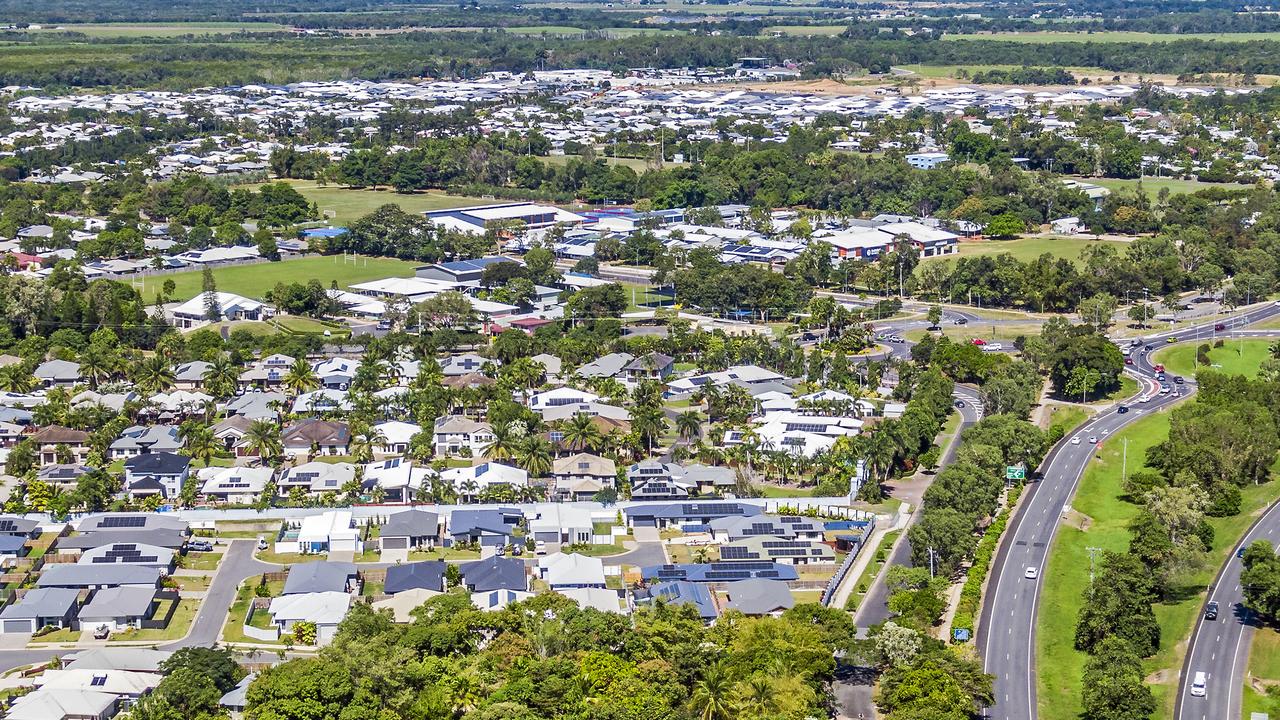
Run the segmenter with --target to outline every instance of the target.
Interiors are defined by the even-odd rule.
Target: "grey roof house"
[[[127,564],[95,565],[77,564],[48,564],[36,580],[37,587],[59,587],[85,589],[92,589],[128,585],[144,587],[158,587],[162,575],[158,568],[143,565]]]
[[[380,549],[407,549],[413,547],[433,547],[440,542],[440,517],[438,513],[422,510],[412,509],[393,514],[380,529],[379,538]]]
[[[80,364],[68,361],[55,359],[47,361],[37,366],[33,372],[34,376],[46,387],[67,386],[72,386],[81,381]]]
[[[174,426],[157,425],[159,426],[133,426],[124,430],[119,438],[112,442],[109,447],[111,458],[116,459],[133,457],[137,455],[154,452],[162,452],[175,453],[183,448],[183,444],[178,437],[178,429]]]
[[[183,485],[190,476],[191,458],[168,451],[142,453],[133,456],[124,462],[126,493],[135,498],[157,494],[166,499],[176,498],[181,492]]]
[[[779,580],[755,578],[729,583],[726,589],[728,600],[725,608],[737,610],[747,615],[776,615],[794,606],[795,600],[788,587],[787,583]]]
[[[486,592],[496,590],[508,590],[525,591],[529,588],[525,564],[519,559],[494,556],[486,559],[461,564],[460,568],[463,578],[463,583],[470,592]]]
[[[445,572],[448,564],[443,561],[427,561],[395,565],[387,568],[384,590],[388,595],[415,589],[422,589],[443,592],[445,588]]]
[[[290,569],[281,595],[327,592],[349,592],[355,582],[357,574],[355,564],[348,562],[338,562],[319,561],[293,565]]]
[[[105,625],[114,631],[141,627],[143,621],[151,617],[154,611],[156,588],[129,586],[98,589],[86,604],[80,609],[79,618],[82,627],[94,627]]]
[[[19,600],[0,611],[0,633],[32,633],[46,626],[51,626],[61,628],[72,627],[77,615],[79,590],[70,588],[36,588],[30,590]]]

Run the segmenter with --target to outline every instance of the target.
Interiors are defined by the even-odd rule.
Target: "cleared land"
[[[1192,193],[1201,190],[1213,188],[1230,189],[1249,189],[1251,185],[1236,183],[1216,183],[1174,178],[1146,177],[1139,179],[1087,178],[1074,178],[1082,181],[1106,187],[1114,191],[1131,190],[1141,187],[1148,196],[1155,199],[1163,188],[1167,188],[1171,194]]]
[[[337,226],[352,222],[386,204],[395,204],[407,212],[421,212],[497,202],[492,198],[482,198],[452,195],[436,191],[398,193],[389,188],[375,189],[355,189],[336,186],[321,186],[313,181],[287,181],[310,201],[316,204],[325,218]]]
[[[1212,369],[1231,374],[1238,374],[1250,377],[1256,376],[1262,361],[1268,357],[1272,341],[1268,339],[1245,339],[1235,340],[1224,337],[1224,346],[1213,348],[1208,353],[1211,364],[1209,368],[1195,365],[1196,349],[1202,342],[1181,343],[1157,351],[1154,356],[1154,360],[1164,364],[1169,373],[1192,377],[1198,369]]]
[[[1204,40],[1230,42],[1269,41],[1280,40],[1280,32],[1244,33],[1189,33],[1185,34],[1137,32],[1133,31],[1070,32],[1058,31],[1036,31],[1030,32],[1012,31],[1010,32],[961,34],[948,34],[943,39],[956,41],[963,40],[989,40],[1042,44],[1068,42],[1088,42],[1105,43],[1136,42],[1140,43],[1171,42],[1182,40]]]
[[[334,256],[310,256],[278,262],[219,267],[213,271],[218,290],[258,299],[281,282],[305,282],[315,278],[327,288],[334,279],[344,288],[352,284],[388,277],[410,277],[420,264],[396,259],[355,256]],[[174,300],[187,300],[199,294],[202,288],[202,270],[163,275],[154,275],[132,281],[148,302],[161,291],[166,280],[172,280],[177,287],[173,295]]]
[[[1087,655],[1074,649],[1074,629],[1089,576],[1089,546],[1125,553],[1129,542],[1128,524],[1141,508],[1121,499],[1123,440],[1128,439],[1129,472],[1140,469],[1148,449],[1168,436],[1169,411],[1162,411],[1140,420],[1107,440],[1098,451],[1101,460],[1094,460],[1079,483],[1072,508],[1089,519],[1082,529],[1066,522],[1060,527],[1046,566],[1037,629],[1037,666],[1039,713],[1042,720],[1077,720],[1080,715],[1081,679]],[[1143,663],[1146,673],[1158,673],[1162,680],[1151,685],[1165,717],[1171,716],[1178,668],[1185,652],[1185,642],[1191,631],[1203,599],[1202,589],[1208,585],[1236,540],[1252,522],[1254,512],[1271,503],[1280,492],[1280,484],[1274,482],[1242,489],[1242,513],[1230,518],[1208,518],[1217,538],[1203,568],[1183,579],[1184,590],[1175,601],[1155,604],[1154,612],[1161,629],[1160,651]]]
[[[972,242],[961,242],[958,246],[958,255],[962,257],[988,255],[1011,254],[1019,260],[1024,262],[1034,260],[1045,253],[1077,262],[1081,251],[1086,247],[1097,244],[1111,244],[1123,253],[1128,243],[1122,241],[1040,236],[1028,236],[1009,240],[987,240]],[[941,256],[924,260],[924,262],[937,262],[955,258],[957,256]]]
[[[141,23],[76,23],[56,25],[45,25],[40,30],[30,31],[39,33],[66,32],[75,32],[96,38],[169,37],[178,37],[188,35],[224,35],[245,32],[275,32],[287,30],[286,26],[277,23],[252,21],[254,22],[191,22]]]

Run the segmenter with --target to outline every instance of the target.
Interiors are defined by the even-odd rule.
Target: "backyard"
[[[171,641],[178,640],[186,636],[199,609],[200,601],[193,599],[183,599],[178,601],[178,606],[167,626],[161,629],[151,629],[131,630],[110,634],[110,641],[127,642],[152,641]],[[162,617],[168,612],[168,604],[174,601],[163,601],[155,612],[155,616]]]

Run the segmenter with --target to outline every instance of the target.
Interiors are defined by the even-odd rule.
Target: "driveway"
[[[408,561],[409,553],[408,549],[400,548],[402,549],[385,549],[381,551],[379,558],[379,564],[393,565],[399,563],[405,563]]]
[[[659,531],[656,527],[634,527],[633,532],[637,543],[660,543],[661,539]]]

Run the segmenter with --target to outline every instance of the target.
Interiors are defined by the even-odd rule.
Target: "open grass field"
[[[628,167],[641,174],[650,168],[647,160],[639,158],[618,157],[618,158],[602,155],[598,153],[596,158],[604,160],[609,165],[620,165]],[[550,165],[564,165],[572,158],[580,158],[580,155],[551,155],[537,158]],[[664,163],[669,166],[674,163]]]
[[[1091,409],[1078,405],[1054,404],[1046,409],[1047,419],[1047,426],[1061,425],[1066,434],[1070,435],[1074,429],[1086,421],[1092,414]]]
[[[1007,253],[1024,262],[1033,260],[1046,253],[1077,262],[1081,251],[1088,246],[1101,243],[1114,245],[1123,252],[1128,243],[1122,241],[1085,239],[1043,236],[1028,236],[1009,240],[987,240],[958,243],[958,256],[967,256],[997,255]],[[939,262],[956,256],[941,256],[927,259],[923,262]]]
[[[1263,627],[1255,630],[1250,650],[1248,670],[1245,678],[1242,711],[1246,716],[1253,712],[1269,713],[1275,715],[1280,708],[1280,702],[1259,692],[1257,686],[1274,687],[1280,684],[1280,632],[1273,628]]]
[[[1121,500],[1123,440],[1128,439],[1129,472],[1141,468],[1147,449],[1167,437],[1169,425],[1168,410],[1145,417],[1106,441],[1098,452],[1102,460],[1095,460],[1082,478],[1072,508],[1088,520],[1082,523],[1064,523],[1059,530],[1044,572],[1037,637],[1037,662],[1039,713],[1042,720],[1076,720],[1080,715],[1081,676],[1087,656],[1073,648],[1074,630],[1089,572],[1089,546],[1124,553],[1129,543],[1128,525],[1140,507]],[[1154,611],[1161,630],[1160,650],[1143,664],[1146,672],[1162,679],[1151,686],[1162,709],[1159,717],[1170,717],[1176,689],[1176,676],[1203,597],[1200,592],[1188,591],[1175,602],[1157,604]],[[1217,539],[1203,568],[1184,579],[1187,588],[1206,587],[1240,535],[1247,529],[1255,513],[1280,495],[1280,482],[1243,488],[1242,513],[1230,518],[1208,518]]]
[[[1239,374],[1251,377],[1256,375],[1261,364],[1269,355],[1269,348],[1273,341],[1266,339],[1246,339],[1234,340],[1226,338],[1223,347],[1211,349],[1208,353],[1212,369],[1231,374]],[[1168,372],[1189,377],[1194,376],[1195,372],[1205,366],[1195,366],[1196,349],[1202,342],[1188,342],[1178,344],[1156,351],[1153,357],[1154,362],[1163,363]]]
[[[245,32],[275,32],[287,30],[286,26],[277,23],[252,21],[254,22],[171,22],[149,23],[74,23],[55,25],[46,25],[32,33],[77,32],[92,38],[174,37],[190,35],[224,35]]]
[[[324,216],[336,225],[344,225],[368,214],[385,204],[395,204],[408,213],[419,212],[494,203],[494,199],[456,196],[434,191],[411,193],[398,193],[388,188],[380,189],[355,189],[336,186],[321,186],[313,181],[288,181],[295,189],[317,205]]]
[[[419,263],[387,258],[348,257],[344,263],[342,256],[309,256],[277,262],[226,266],[213,270],[218,290],[260,299],[279,282],[306,282],[313,278],[319,280],[327,288],[334,279],[343,288],[351,284],[387,277],[411,277]],[[141,281],[140,290],[144,298],[151,299],[161,291],[166,280],[173,280],[176,286],[173,297],[178,300],[191,299],[202,291],[202,270],[163,275],[153,275],[134,280],[136,288]]]
[[[824,12],[828,10],[815,4],[801,3],[793,3],[773,5],[762,5],[746,3],[714,4],[699,5],[682,3],[678,0],[666,0],[666,2],[654,2],[645,6],[617,4],[610,8],[601,2],[540,2],[528,4],[528,7],[559,9],[600,10],[605,12],[657,14],[663,12],[686,14],[731,15],[740,14],[763,15],[796,14]]]
[[[767,36],[777,35],[796,36],[836,36],[848,29],[849,25],[775,25],[763,29],[760,35]]]
[[[1167,188],[1171,194],[1183,194],[1211,188],[1234,189],[1249,189],[1251,185],[1236,183],[1215,183],[1175,178],[1145,177],[1140,179],[1086,178],[1074,178],[1082,181],[1109,188],[1113,191],[1131,190],[1136,188],[1140,185],[1145,193],[1154,200],[1163,188]]]
[[[1038,31],[1024,32],[1009,32],[962,34],[947,34],[944,39],[953,41],[972,40],[1018,42],[1040,44],[1071,42],[1115,43],[1124,42],[1151,43],[1184,40],[1204,40],[1230,42],[1267,41],[1280,40],[1280,32],[1246,33],[1194,33],[1182,34],[1121,31],[1079,32],[1051,31]]]

